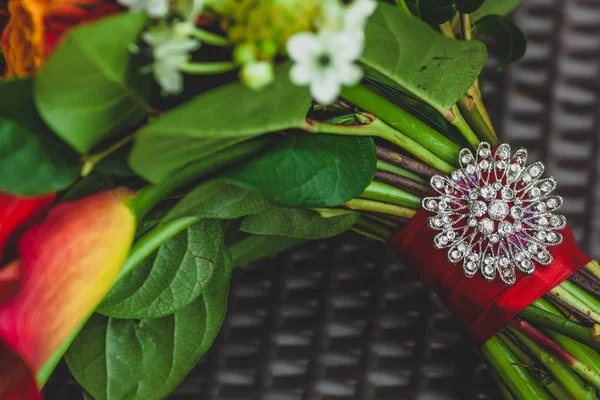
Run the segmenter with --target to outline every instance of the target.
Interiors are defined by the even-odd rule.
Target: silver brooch
[[[559,231],[567,225],[565,217],[554,213],[563,205],[563,198],[552,194],[556,187],[554,178],[541,178],[544,171],[544,164],[538,161],[526,167],[527,151],[521,148],[512,153],[509,144],[501,144],[494,151],[488,143],[479,144],[475,157],[469,149],[461,149],[459,156],[460,168],[448,176],[434,176],[431,180],[431,186],[440,196],[423,198],[422,207],[437,214],[429,218],[428,223],[431,228],[442,232],[435,236],[434,244],[437,249],[448,249],[447,258],[452,264],[462,262],[465,274],[471,278],[479,269],[484,278],[491,282],[498,273],[505,284],[512,285],[516,280],[515,268],[526,274],[532,274],[535,270],[535,263],[550,265],[554,258],[546,248],[562,244],[563,238]]]

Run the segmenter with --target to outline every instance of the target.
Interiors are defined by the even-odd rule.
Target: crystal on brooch
[[[552,194],[556,187],[556,181],[552,178],[542,178],[545,168],[541,161],[526,166],[527,154],[526,149],[518,149],[513,154],[508,144],[501,144],[494,150],[488,143],[482,142],[474,154],[468,149],[462,149],[459,155],[460,168],[449,177],[434,176],[430,183],[439,196],[426,198],[422,202],[424,208],[437,215],[429,219],[429,227],[440,232],[434,239],[435,248],[447,250],[448,261],[455,264],[462,262],[465,275],[471,277],[479,271],[485,279],[491,281],[498,275],[505,284],[513,285],[517,278],[516,270],[526,274],[534,273],[536,265],[549,265],[554,260],[547,248],[562,243],[563,237],[558,231],[567,226],[565,217],[554,213],[564,204],[562,198]]]

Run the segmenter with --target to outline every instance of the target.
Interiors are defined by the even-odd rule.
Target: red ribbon
[[[465,277],[462,264],[451,264],[447,259],[447,251],[434,248],[433,241],[437,232],[427,226],[427,219],[433,214],[421,208],[405,227],[392,238],[389,245],[401,259],[413,266],[418,279],[425,284],[432,287],[452,313],[469,332],[474,340],[481,345],[485,342],[535,300],[542,296],[588,263],[591,259],[578,248],[572,230],[568,227],[561,231],[564,238],[563,244],[548,248],[554,258],[554,262],[548,266],[536,266],[535,274],[527,276],[517,271],[517,282],[512,286],[507,286],[498,278],[491,282],[484,281],[477,273],[473,278]]]

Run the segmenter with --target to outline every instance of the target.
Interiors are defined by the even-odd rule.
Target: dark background
[[[496,391],[479,354],[434,295],[411,279],[410,271],[380,245],[353,234],[347,234],[330,241],[309,244],[299,249],[236,271],[232,285],[227,319],[212,350],[170,398],[177,400],[391,400],[496,399]],[[597,159],[600,151],[600,0],[525,0],[512,17],[528,35],[529,45],[525,59],[501,73],[495,72],[494,59],[490,60],[485,87],[486,103],[502,140],[529,148],[531,159],[544,159],[548,172],[556,178],[565,201],[563,209],[583,248],[596,258],[600,257],[600,163]],[[62,364],[45,391],[49,399],[81,399],[79,389]]]

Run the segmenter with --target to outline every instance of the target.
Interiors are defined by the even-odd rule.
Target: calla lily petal
[[[19,245],[22,278],[16,295],[0,307],[0,337],[6,346],[15,352],[33,372],[37,373],[95,308],[112,286],[116,277],[127,257],[133,240],[136,224],[135,217],[126,204],[132,194],[128,190],[118,189],[96,194],[77,201],[62,203],[52,209],[44,220],[24,234]],[[7,386],[5,377],[0,373],[0,387]]]

